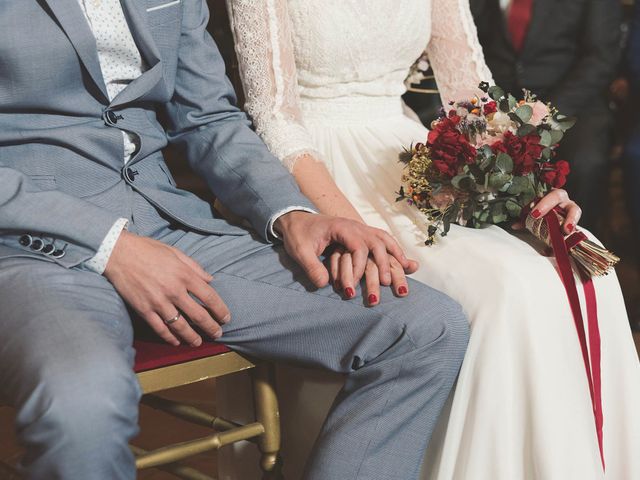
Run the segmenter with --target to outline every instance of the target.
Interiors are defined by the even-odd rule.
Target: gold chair
[[[158,468],[184,480],[215,480],[215,479],[179,462],[188,457],[244,440],[256,443],[261,453],[260,467],[264,473],[264,480],[281,480],[279,452],[280,446],[280,430],[278,404],[274,386],[274,372],[272,366],[252,361],[232,351],[223,345],[210,343],[197,348],[171,346],[157,342],[137,340],[134,345],[137,352],[134,368],[144,394],[141,402],[149,407],[160,410],[191,423],[212,428],[211,434],[201,438],[167,446],[151,451],[132,446],[138,469]],[[211,415],[192,406],[176,402],[157,396],[156,392],[234,373],[250,369],[254,395],[255,422],[242,425]],[[0,479],[17,479],[17,473],[9,466],[0,464]]]

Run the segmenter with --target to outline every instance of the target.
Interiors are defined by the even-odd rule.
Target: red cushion
[[[161,341],[135,340],[134,345],[136,352],[136,356],[134,370],[136,373],[186,362],[197,359],[219,355],[231,351],[227,346],[217,343],[204,343],[199,347],[191,347],[184,345],[176,347],[172,346]]]

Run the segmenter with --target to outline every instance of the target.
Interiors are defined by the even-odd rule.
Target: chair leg
[[[258,445],[261,452],[261,468],[265,474],[263,478],[271,480],[281,479],[281,460],[279,455],[281,438],[280,433],[279,407],[275,389],[275,372],[273,366],[261,363],[251,371],[253,386],[255,411],[256,421],[265,426],[265,433],[258,440]]]

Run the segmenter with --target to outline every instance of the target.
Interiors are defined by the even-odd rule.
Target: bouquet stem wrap
[[[591,275],[603,275],[617,261],[615,256],[592,242],[580,231],[565,237],[561,230],[561,215],[554,210],[539,219],[533,219],[529,214],[525,221],[526,227],[532,234],[552,248],[556,259],[559,273],[569,301],[580,345],[590,392],[597,436],[603,469],[605,465],[603,446],[603,418],[601,384],[601,341],[598,320],[596,294]],[[587,337],[574,274],[571,263],[571,256],[580,267],[579,275],[585,295],[588,333]],[[594,260],[594,256],[602,255],[602,259]],[[607,263],[614,260],[613,264]]]
[[[620,260],[616,255],[597,244],[589,240],[583,232],[578,231],[564,238],[569,255],[575,262],[581,272],[590,276],[600,276],[607,275],[609,272]],[[548,223],[545,217],[537,219],[533,219],[530,215],[526,215],[525,224],[528,231],[552,248],[552,244]],[[563,219],[562,215],[557,211],[553,211],[549,215],[555,215],[559,222]]]

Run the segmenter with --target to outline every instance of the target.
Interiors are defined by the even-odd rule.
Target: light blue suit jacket
[[[178,146],[184,159],[203,178],[220,201],[249,222],[265,239],[268,220],[277,212],[292,205],[313,208],[288,173],[253,132],[246,115],[235,106],[235,94],[224,72],[224,62],[206,30],[208,11],[205,0],[121,0],[134,39],[148,68],[145,73],[127,86],[113,101],[109,101],[99,64],[95,40],[76,0],[0,1],[0,258],[11,256],[34,256],[72,268],[93,256],[117,217],[132,218],[130,195],[141,196],[165,216],[184,228],[212,234],[241,235],[248,233],[215,216],[209,204],[176,187],[160,151],[170,143]],[[19,243],[23,234],[46,236],[58,251],[64,247],[66,253],[61,259]],[[123,140],[121,130],[133,132],[140,137],[140,150],[126,167],[123,163]]]

